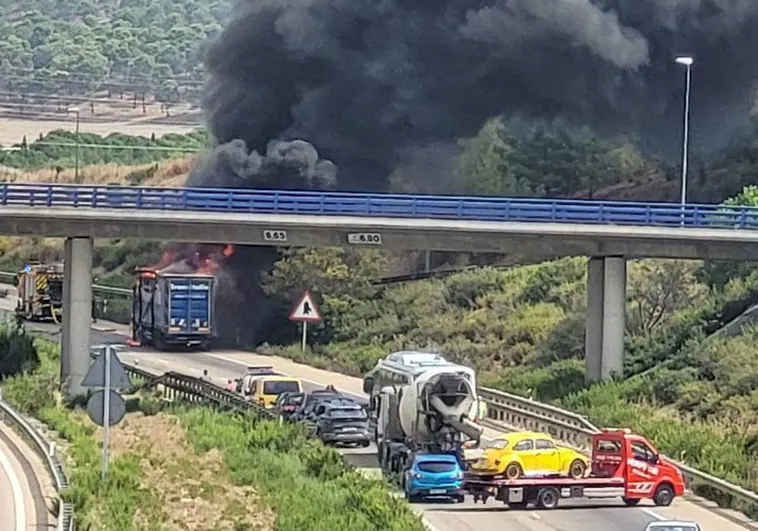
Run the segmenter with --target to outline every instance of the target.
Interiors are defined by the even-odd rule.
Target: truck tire
[[[154,333],[153,336],[153,345],[156,350],[160,351],[164,351],[166,348],[162,335],[159,333]]]
[[[527,509],[528,505],[528,501],[524,501],[520,502],[512,502],[507,504],[509,508],[509,509],[516,510],[523,510]]]
[[[575,459],[571,464],[569,468],[569,476],[574,479],[582,479],[586,473],[587,467],[583,461],[579,459]]]
[[[504,472],[505,477],[510,480],[514,480],[519,478],[523,473],[521,466],[517,463],[510,463],[506,468]]]
[[[656,506],[668,506],[672,503],[675,496],[675,493],[672,487],[668,484],[661,484],[657,488],[653,497],[653,500]]]
[[[634,498],[622,497],[622,500],[625,504],[626,505],[631,507],[639,504],[641,500],[638,498]]]
[[[557,488],[551,487],[540,489],[537,495],[537,507],[543,509],[551,509],[556,508],[558,504],[560,499],[560,493]]]

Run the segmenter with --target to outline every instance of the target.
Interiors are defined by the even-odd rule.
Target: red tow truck
[[[637,505],[642,499],[652,499],[657,506],[669,506],[675,497],[683,495],[685,483],[680,470],[676,465],[659,454],[648,440],[641,436],[633,434],[629,429],[606,429],[592,436],[592,465],[586,476],[580,479],[553,477],[506,479],[502,477],[469,472],[465,474],[463,488],[474,496],[474,502],[481,501],[485,503],[490,496],[514,509],[524,509],[531,503],[537,508],[548,509],[557,508],[560,498],[599,498],[620,497],[629,506]]]

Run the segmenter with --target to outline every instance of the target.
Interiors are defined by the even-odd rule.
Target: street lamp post
[[[75,113],[76,117],[75,134],[75,171],[74,182],[77,183],[79,182],[79,136],[80,114],[80,109],[77,107],[73,107],[66,110],[69,113]]]
[[[684,110],[683,141],[682,166],[681,202],[682,208],[686,204],[687,182],[688,160],[689,128],[690,103],[691,81],[691,73],[694,60],[692,56],[681,56],[676,58],[675,62],[686,67],[685,99]],[[682,224],[684,224],[684,210],[682,210]]]

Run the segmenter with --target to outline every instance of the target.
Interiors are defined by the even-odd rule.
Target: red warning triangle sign
[[[322,319],[318,308],[308,290],[306,290],[301,298],[290,314],[289,319],[290,321],[303,322],[320,322]]]

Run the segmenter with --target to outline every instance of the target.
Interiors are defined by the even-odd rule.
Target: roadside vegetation
[[[402,499],[392,496],[385,481],[367,479],[343,462],[338,452],[309,437],[304,428],[232,413],[219,413],[206,408],[174,407],[143,393],[127,399],[131,411],[119,425],[111,429],[111,460],[108,481],[100,482],[101,455],[98,445],[102,431],[94,426],[83,411],[66,406],[58,391],[59,351],[56,345],[37,339],[33,343],[41,363],[36,370],[15,374],[2,380],[3,396],[13,406],[47,425],[66,455],[71,488],[64,496],[75,505],[78,530],[145,531],[172,529],[206,530],[285,531],[351,529],[359,531],[423,531],[423,524]],[[29,341],[20,329],[0,329],[0,335],[18,336],[18,341]],[[0,355],[5,345],[0,339]]]
[[[104,137],[96,134],[80,132],[78,136],[79,152],[79,164],[82,170],[79,174],[80,182],[94,182],[87,177],[97,177],[94,171],[85,167],[93,165],[107,165],[111,164],[120,166],[145,165],[141,171],[136,169],[126,174],[121,180],[116,180],[112,175],[109,184],[132,185],[139,185],[155,175],[158,170],[156,163],[170,158],[187,157],[206,148],[209,144],[205,131],[200,130],[189,134],[168,134],[158,138],[126,135],[117,132]],[[56,130],[33,139],[21,138],[15,147],[20,149],[0,152],[0,166],[24,170],[50,169],[56,172],[56,181],[64,181],[66,177],[61,175],[66,168],[74,168],[76,161],[76,151],[77,137],[76,133],[63,130]],[[23,173],[17,172],[17,177],[23,177]],[[26,178],[16,179],[25,183]]]
[[[437,348],[449,358],[476,367],[482,385],[553,403],[588,416],[599,426],[628,426],[650,437],[664,453],[712,474],[756,490],[758,482],[758,326],[747,326],[740,335],[714,334],[758,300],[758,269],[748,264],[671,260],[638,260],[629,262],[625,380],[585,387],[583,358],[587,258],[567,258],[529,266],[502,268],[486,267],[441,278],[377,287],[370,282],[387,263],[387,257],[375,251],[355,253],[337,249],[321,250],[287,250],[265,281],[266,291],[294,301],[304,288],[318,295],[325,321],[317,327],[310,327],[309,350],[301,354],[295,326],[288,325],[293,346],[269,347],[268,351],[313,365],[361,377],[386,353],[405,348]],[[758,188],[752,187],[733,199],[733,203],[758,204]]]

